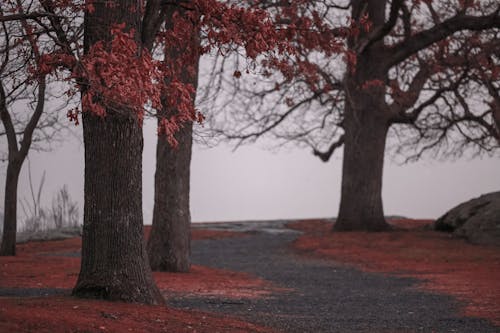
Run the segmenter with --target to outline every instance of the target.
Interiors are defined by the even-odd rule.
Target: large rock
[[[457,206],[435,221],[435,229],[442,231],[453,232],[456,236],[464,237],[472,243],[494,245],[500,245],[500,192],[493,192],[468,201]]]

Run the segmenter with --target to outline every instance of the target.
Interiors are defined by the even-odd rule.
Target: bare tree
[[[280,145],[294,142],[313,149],[313,153],[323,161],[328,161],[334,152],[343,146],[343,171],[340,208],[334,230],[385,230],[390,228],[384,218],[382,199],[382,174],[387,135],[398,141],[395,151],[403,154],[407,160],[414,160],[428,152],[443,156],[458,155],[468,152],[494,154],[499,148],[498,112],[499,65],[500,6],[497,1],[405,1],[401,0],[383,1],[368,0],[334,1],[307,1],[305,7],[294,9],[297,14],[295,21],[308,21],[311,27],[345,47],[343,52],[325,52],[321,39],[296,40],[297,44],[317,43],[319,48],[311,50],[304,47],[302,53],[285,63],[276,64],[271,72],[269,64],[249,69],[247,74],[231,77],[220,75],[230,68],[242,68],[241,59],[218,58],[207,74],[209,84],[202,84],[209,121],[213,130],[227,140],[235,140],[236,145],[251,142],[263,136],[274,138]],[[260,1],[269,11],[281,6],[293,7],[305,2]],[[255,74],[263,70],[269,77],[265,80],[257,79]],[[295,23],[277,18],[276,23],[282,25]],[[316,28],[321,21],[323,30]]]
[[[4,225],[0,255],[16,255],[17,207],[17,189],[20,171],[34,140],[35,129],[40,126],[42,128],[50,125],[53,121],[40,122],[45,107],[46,91],[46,75],[32,75],[27,71],[28,65],[33,65],[40,59],[39,42],[35,37],[27,39],[22,44],[15,40],[26,34],[26,29],[30,29],[26,17],[17,21],[1,22],[0,37],[3,43],[0,50],[2,61],[0,65],[0,118],[3,124],[4,130],[1,134],[7,138],[7,165],[4,206]],[[22,98],[25,102],[23,115],[15,111],[19,105]]]

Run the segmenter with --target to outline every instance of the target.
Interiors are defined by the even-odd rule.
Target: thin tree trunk
[[[382,186],[384,155],[386,138],[388,127],[387,120],[381,114],[380,110],[374,109],[366,109],[356,112],[350,110],[346,111],[345,126],[345,136],[343,161],[341,199],[338,218],[334,226],[334,231],[350,231],[354,230],[377,231],[389,230],[390,226],[385,222],[382,200]]]
[[[147,245],[150,264],[154,271],[188,272],[190,268],[190,242],[191,238],[190,231],[191,220],[190,213],[190,168],[192,148],[192,123],[185,123],[183,128],[175,135],[179,143],[178,148],[171,148],[165,136],[159,135],[157,143],[155,186],[155,198],[153,214],[152,230]],[[182,83],[192,84],[196,90],[198,81],[198,70],[200,41],[197,30],[193,30],[191,39],[186,41],[185,45],[180,45],[176,48],[165,50],[165,62],[177,72]],[[182,16],[182,9],[172,7],[166,13],[166,29],[173,29],[173,17],[176,11],[181,11]],[[164,108],[159,114],[159,119],[162,115],[168,117],[178,111],[167,105],[165,99]],[[190,62],[186,67],[191,66],[191,70],[178,67],[179,61]]]
[[[73,295],[81,297],[147,303],[162,303],[162,297],[155,285],[148,262],[143,237],[142,192],[142,156],[143,144],[142,129],[134,118],[117,115],[108,115],[104,119],[88,113],[83,116],[85,155],[85,170],[84,219],[81,269],[77,284],[73,291]]]
[[[177,149],[172,149],[164,136],[159,136],[157,146],[157,157],[155,179],[155,198],[152,229],[148,244],[148,251],[150,263],[153,270],[163,271],[184,272],[190,271],[190,208],[189,203],[190,181],[190,169],[192,138],[192,124],[187,124],[180,132],[176,134],[179,144]]]
[[[82,257],[81,268],[77,283],[72,294],[79,297],[95,298],[152,304],[164,302],[154,282],[148,261],[143,234],[142,193],[142,160],[143,142],[142,129],[136,116],[124,110],[107,110],[107,115],[102,118],[87,111],[83,116],[83,126],[85,153],[84,216],[82,242]],[[87,12],[85,18],[85,53],[96,42],[111,39],[110,28],[114,23],[126,23],[126,29],[134,29],[138,41],[140,29],[140,2],[136,0],[121,0],[111,10],[102,2],[94,2],[95,10],[92,14]]]
[[[7,138],[8,148],[8,162],[5,188],[4,207],[4,224],[2,242],[0,249],[0,255],[5,256],[10,255],[14,256],[16,252],[17,214],[17,205],[18,183],[21,169],[31,146],[33,133],[43,112],[45,103],[45,91],[46,87],[45,76],[39,76],[36,106],[32,115],[25,127],[20,144],[18,144],[18,140],[12,120],[7,108],[6,101],[6,96],[3,84],[0,81],[0,118],[4,126]]]
[[[0,256],[12,256],[16,255],[16,244],[17,222],[17,203],[18,181],[22,164],[17,161],[8,161],[5,189],[4,208],[4,219],[2,241],[0,251]]]

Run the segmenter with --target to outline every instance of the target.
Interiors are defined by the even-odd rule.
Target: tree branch
[[[35,13],[24,14],[26,13],[21,13],[6,15],[0,15],[0,22],[16,21],[20,20],[37,19],[43,17],[51,17],[58,16],[54,14],[46,12],[33,12]]]
[[[8,144],[9,158],[15,156],[18,152],[18,147],[16,135],[14,126],[10,115],[7,109],[6,98],[4,87],[2,82],[0,79],[0,118],[4,126],[7,137]]]
[[[277,126],[282,122],[291,114],[297,109],[301,106],[314,100],[319,96],[319,93],[316,93],[311,96],[299,102],[289,109],[270,125],[259,131],[254,132],[242,135],[225,135],[229,139],[238,139],[242,142],[248,139],[253,138],[257,138],[270,131]]]
[[[371,45],[381,39],[385,36],[393,29],[396,24],[399,12],[403,4],[403,0],[393,0],[391,3],[391,7],[388,21],[384,24],[379,26],[375,29],[370,32],[366,37],[361,39],[355,49],[358,54],[360,54]]]
[[[415,122],[423,110],[427,107],[435,103],[445,92],[454,91],[459,87],[466,75],[464,74],[449,86],[442,87],[436,90],[434,94],[428,99],[410,112],[411,113],[406,113],[400,112],[398,116],[395,115],[392,119],[393,123],[407,124],[411,124]],[[417,100],[419,95],[417,95]]]
[[[398,96],[393,96],[394,102],[389,106],[389,110],[392,115],[393,121],[398,122],[398,120],[402,121],[409,117],[403,114],[407,109],[413,106],[417,101],[427,81],[430,77],[430,72],[425,64],[421,64],[420,69],[415,76],[409,86],[407,92],[403,92]],[[409,120],[410,121],[414,120],[415,115],[412,115]]]
[[[165,19],[165,11],[161,9],[164,4],[165,6],[165,1],[159,0],[148,0],[146,6],[144,15],[142,21],[142,34],[141,39],[144,46],[147,50],[151,50],[157,33]]]
[[[318,150],[314,149],[313,152],[314,155],[319,157],[323,162],[327,162],[331,157],[337,148],[341,147],[344,143],[344,135],[342,135],[339,139],[331,144],[329,148],[326,152],[322,152]]]
[[[71,48],[67,35],[63,28],[61,18],[55,14],[54,9],[54,3],[50,0],[42,0],[41,3],[43,7],[48,13],[53,14],[49,18],[51,24],[56,34],[59,44],[64,48],[64,52],[69,55],[74,55]]]
[[[21,146],[19,151],[23,159],[28,154],[32,141],[33,133],[44,110],[45,100],[46,80],[45,76],[41,76],[39,80],[38,92],[37,97],[37,104],[33,114],[25,129],[21,143]]]
[[[458,15],[446,20],[430,29],[417,33],[412,37],[394,46],[389,54],[391,55],[388,61],[388,67],[391,67],[403,61],[412,55],[434,43],[444,39],[458,31],[465,30],[471,30],[476,31],[494,28],[500,28],[500,7],[490,15],[482,16],[478,16]]]

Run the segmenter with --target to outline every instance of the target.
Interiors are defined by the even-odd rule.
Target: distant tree
[[[382,177],[387,135],[399,141],[395,152],[403,152],[408,160],[415,159],[427,152],[443,155],[459,155],[467,151],[494,154],[499,149],[499,128],[500,46],[500,6],[497,1],[448,0],[444,1],[421,0],[403,1],[354,0],[350,1],[262,1],[256,2],[271,12],[284,7],[296,17],[286,20],[277,15],[276,22],[289,25],[307,22],[323,35],[345,47],[342,52],[326,52],[321,49],[306,49],[309,44],[322,43],[324,39],[307,38],[296,40],[299,55],[263,68],[256,68],[254,72],[264,71],[268,78],[263,80],[254,77],[253,73],[237,78],[222,77],[217,73],[228,73],[220,69],[235,65],[239,60],[218,59],[209,75],[211,84],[205,92],[207,108],[218,109],[209,118],[212,129],[240,145],[266,135],[278,139],[280,143],[295,142],[313,149],[314,155],[327,162],[338,148],[343,147],[343,171],[340,208],[334,230],[386,230],[390,228],[384,218],[382,199]],[[212,95],[221,89],[226,93]]]
[[[59,116],[55,113],[47,114],[46,109],[47,89],[48,81],[45,73],[38,73],[38,63],[49,45],[38,35],[33,33],[33,28],[23,16],[17,20],[5,20],[0,23],[0,58],[0,117],[4,130],[0,132],[0,137],[6,138],[6,155],[1,157],[7,161],[6,180],[4,198],[4,212],[3,231],[0,251],[0,255],[16,255],[16,249],[18,182],[21,169],[34,142],[48,142],[54,139],[54,135],[58,132]],[[0,10],[0,14],[3,18],[3,6]],[[27,36],[24,40],[19,36]]]

